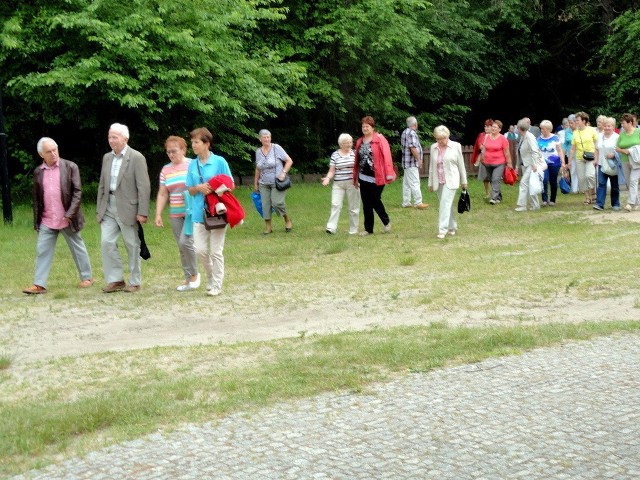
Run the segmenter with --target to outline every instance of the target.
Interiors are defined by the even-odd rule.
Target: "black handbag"
[[[285,177],[282,181],[276,175],[275,182],[275,186],[278,191],[284,191],[290,188],[291,186],[291,179],[290,177],[287,173]]]
[[[463,214],[465,211],[469,211],[471,210],[471,206],[470,197],[467,190],[462,190],[458,203],[457,209],[459,214]]]
[[[583,155],[583,159],[586,161],[593,161],[595,158],[594,152],[584,152]]]

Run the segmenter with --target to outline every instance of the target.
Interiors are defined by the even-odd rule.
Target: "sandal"
[[[590,205],[592,202],[592,200],[584,200],[583,203],[585,205]]]

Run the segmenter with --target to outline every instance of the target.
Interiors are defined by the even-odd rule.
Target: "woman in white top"
[[[610,198],[612,210],[620,210],[620,196],[618,174],[618,167],[619,159],[616,150],[619,135],[615,132],[616,120],[610,117],[606,117],[602,122],[603,127],[603,131],[598,134],[597,145],[598,158],[596,158],[598,174],[598,183],[596,201],[593,207],[596,210],[604,210],[607,190],[607,180],[611,185]]]
[[[358,191],[353,184],[353,170],[355,159],[355,154],[353,150],[353,139],[348,133],[342,133],[338,139],[338,144],[340,148],[331,155],[329,171],[327,175],[322,180],[322,185],[327,186],[331,180],[333,180],[330,216],[326,226],[326,233],[331,234],[335,234],[337,230],[337,226],[345,195],[347,198],[349,213],[349,234],[358,234],[358,229],[360,202],[360,196]]]
[[[439,203],[439,221],[437,239],[444,239],[447,234],[454,236],[457,231],[457,223],[454,216],[454,201],[457,189],[461,186],[463,190],[467,190],[467,177],[460,143],[450,140],[450,130],[441,124],[434,129],[433,134],[436,141],[430,148],[429,183],[429,190],[437,192]]]

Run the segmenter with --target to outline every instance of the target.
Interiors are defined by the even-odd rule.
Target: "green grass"
[[[400,373],[429,371],[434,368],[463,363],[477,362],[490,357],[517,354],[532,348],[553,345],[570,339],[579,340],[620,332],[639,332],[640,322],[607,322],[579,324],[548,324],[534,327],[452,328],[439,324],[429,327],[403,327],[322,336],[316,335],[293,339],[254,344],[198,347],[184,349],[160,348],[124,354],[101,355],[117,365],[125,356],[129,362],[135,358],[145,365],[133,375],[92,368],[93,381],[108,380],[99,388],[84,386],[90,393],[69,392],[69,385],[61,386],[57,395],[52,390],[46,399],[38,398],[3,404],[0,417],[0,457],[3,461],[0,472],[11,473],[30,465],[36,459],[46,459],[59,452],[84,450],[102,444],[106,437],[112,441],[135,437],[161,427],[170,428],[182,422],[201,422],[236,411],[261,407],[279,401],[308,396],[327,391],[361,392],[371,381],[382,381]],[[214,365],[205,373],[157,371],[153,358],[172,354],[186,355],[187,365],[230,355],[261,358],[259,364],[226,368]],[[51,368],[64,370],[66,360],[52,362]],[[72,361],[76,379],[87,373],[76,370],[82,366]]]
[[[9,355],[4,353],[0,353],[0,371],[8,369],[11,366],[12,362],[12,357]]]
[[[203,295],[179,295],[173,291],[181,278],[178,255],[170,230],[147,226],[145,232],[153,258],[143,264],[143,291],[136,296],[100,294],[101,280],[92,289],[78,290],[76,270],[63,239],[59,241],[46,295],[26,297],[19,290],[32,282],[35,239],[29,205],[15,208],[13,225],[0,227],[2,282],[0,286],[0,352],[0,428],[0,474],[12,474],[56,460],[61,455],[81,454],[98,447],[160,429],[171,429],[185,422],[202,422],[228,414],[328,391],[363,392],[370,382],[386,380],[393,376],[525,351],[532,348],[624,332],[637,333],[640,325],[631,314],[616,321],[576,323],[570,310],[561,308],[566,301],[627,299],[637,291],[640,262],[636,261],[638,225],[622,214],[605,212],[604,221],[593,222],[594,212],[582,206],[580,195],[560,196],[556,208],[524,213],[514,213],[516,188],[504,187],[504,203],[492,207],[481,200],[482,186],[471,180],[472,211],[459,217],[459,235],[437,241],[437,201],[432,193],[424,199],[433,206],[425,211],[400,208],[400,181],[386,188],[383,197],[393,224],[392,233],[383,235],[377,222],[375,236],[348,236],[345,211],[336,236],[324,233],[330,206],[330,192],[319,185],[294,185],[287,198],[295,229],[286,235],[281,219],[274,219],[274,234],[262,237],[263,223],[252,208],[247,187],[235,192],[247,210],[246,224],[228,232],[225,250],[226,269],[224,301],[235,315],[295,315],[305,309],[336,306],[369,319],[380,327],[368,331],[319,336],[302,329],[295,338],[266,342],[174,348],[160,348],[59,358],[25,365],[19,360],[20,325],[73,315],[102,320],[114,312],[134,322],[151,313],[170,317],[181,311],[186,318],[210,313],[212,302]],[[84,205],[88,223],[83,233],[98,280],[101,276],[99,229],[93,220],[94,205]],[[386,318],[401,311],[419,318],[427,314],[433,322],[413,327],[384,328]],[[469,318],[467,327],[453,327],[444,318]],[[551,304],[547,319],[532,314],[533,308]],[[496,326],[474,326],[472,315]],[[604,254],[612,244],[620,247],[619,255]],[[629,302],[636,310],[640,304],[636,296]]]

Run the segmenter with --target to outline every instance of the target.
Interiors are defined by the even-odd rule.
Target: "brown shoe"
[[[140,285],[127,285],[124,289],[125,292],[131,293],[135,293],[140,291]]]
[[[93,279],[87,279],[82,281],[78,284],[78,288],[86,288],[91,287],[94,283],[95,280]]]
[[[43,294],[47,293],[47,289],[43,287],[38,285],[33,285],[30,287],[26,288],[22,290],[23,293],[28,294]]]
[[[119,281],[117,282],[112,282],[105,286],[102,290],[105,293],[112,293],[118,291],[120,291],[124,289],[126,285],[124,281]]]
[[[424,209],[428,208],[429,205],[424,203],[421,203],[417,205],[414,207],[417,209]]]

